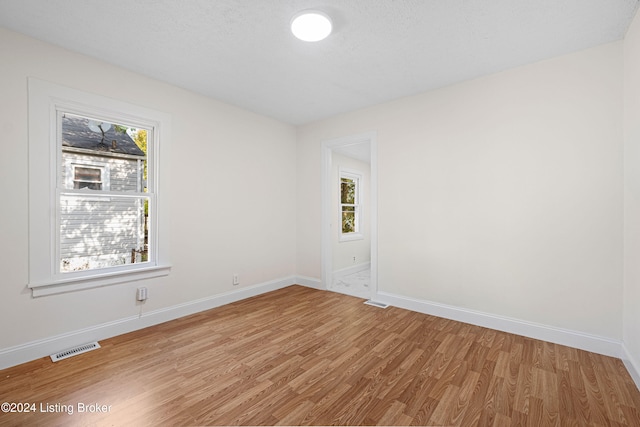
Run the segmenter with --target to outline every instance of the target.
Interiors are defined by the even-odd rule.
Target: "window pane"
[[[355,204],[356,183],[355,180],[346,178],[341,178],[341,203],[346,204]]]
[[[145,192],[147,167],[147,143],[148,131],[144,129],[135,129],[124,124],[112,123],[98,119],[63,113],[61,119],[61,175],[64,188],[103,190],[119,192]],[[100,184],[89,184],[99,182]]]
[[[355,232],[355,211],[346,209],[342,213],[342,233],[350,233]]]
[[[149,200],[145,197],[118,197],[101,195],[97,193],[89,196],[62,194],[60,200],[60,272],[66,272],[96,269],[132,263],[147,261],[148,238],[147,233],[147,224]]]

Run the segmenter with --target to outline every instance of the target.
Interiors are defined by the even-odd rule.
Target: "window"
[[[78,156],[69,155],[68,149],[62,152],[64,165],[61,170],[61,175],[64,182],[64,188],[69,189],[80,189],[103,190],[108,191],[110,188],[110,170],[108,161],[97,156],[83,158]]]
[[[160,149],[166,150],[169,142],[169,119],[166,114],[62,87],[34,79],[29,79],[30,167],[29,178],[30,272],[29,285],[35,296],[64,292],[169,274],[168,251],[165,231],[158,232],[166,222],[166,209],[159,202],[159,190],[162,179]]]
[[[73,189],[81,189],[85,188],[95,190],[102,190],[102,186],[103,184],[102,179],[103,173],[102,169],[98,168],[90,167],[85,167],[74,165],[73,170]]]
[[[111,123],[99,118],[90,118],[58,110],[59,116],[57,134],[60,162],[58,194],[56,211],[58,215],[57,225],[59,272],[64,273],[105,268],[139,262],[148,262],[149,246],[153,247],[153,241],[149,242],[148,227],[149,203],[153,196],[147,187],[144,172],[147,168],[147,137],[153,135],[153,129],[140,129],[121,123]],[[106,176],[113,176],[113,186],[107,180]]]
[[[342,168],[339,173],[340,179],[340,202],[341,230],[340,241],[363,239],[361,227],[361,185],[362,175],[354,171],[349,171]]]

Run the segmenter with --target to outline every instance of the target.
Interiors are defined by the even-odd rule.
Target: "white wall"
[[[3,350],[110,322],[115,323],[139,314],[178,306],[295,274],[295,179],[296,128],[183,90],[0,28],[0,148],[0,189],[4,199],[0,213],[0,315],[0,357]],[[172,142],[170,156],[171,169],[162,171],[169,174],[171,183],[162,196],[169,202],[171,219],[170,233],[173,268],[169,277],[33,299],[26,286],[28,272],[27,133],[27,76],[167,112],[172,115]],[[148,286],[149,300],[143,305],[136,305],[134,289],[138,286]],[[240,274],[240,286],[232,286],[233,273]]]
[[[420,301],[427,301],[621,341],[622,323],[622,41],[530,65],[304,126],[298,129],[298,274],[320,278],[320,145],[322,141],[377,130],[378,151],[379,213],[378,290]]]
[[[640,388],[640,14],[638,12],[625,38],[624,57],[625,66],[624,73],[624,105],[625,109],[624,124],[624,157],[625,161],[624,210],[625,217],[624,232],[624,327],[623,336],[627,353],[626,357],[633,367],[636,383]]]
[[[332,186],[333,212],[334,216],[331,240],[332,244],[332,269],[335,271],[367,263],[371,261],[370,208],[370,164],[333,152],[332,157]],[[346,168],[350,170],[359,172],[362,176],[361,187],[362,200],[361,230],[363,235],[363,239],[348,241],[340,241],[341,232],[340,193],[340,168]]]

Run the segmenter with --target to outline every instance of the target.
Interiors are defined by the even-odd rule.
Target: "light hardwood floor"
[[[391,307],[382,309],[362,304],[363,300],[340,294],[294,286],[100,342],[103,348],[55,363],[45,358],[0,371],[0,401],[38,404],[36,413],[0,413],[0,425],[133,425],[137,426],[178,425],[423,425],[506,426],[511,425],[640,426],[640,394],[620,360],[532,339]],[[110,405],[108,413],[78,413],[78,403]],[[53,412],[57,409],[73,408],[73,413]],[[40,413],[40,404],[53,411]]]

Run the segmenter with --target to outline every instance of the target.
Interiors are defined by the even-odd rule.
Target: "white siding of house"
[[[140,199],[100,195],[100,190],[90,197],[62,196],[60,208],[60,256],[65,271],[85,268],[89,265],[94,268],[131,262],[132,249],[142,249],[144,242],[144,215],[142,203]],[[104,167],[103,182],[103,189],[112,191],[135,192],[139,186],[139,162],[134,159],[113,158],[75,153],[63,152],[62,159],[62,181],[67,188],[73,188],[73,165],[86,165],[92,167]],[[68,264],[62,260],[69,260]]]

